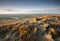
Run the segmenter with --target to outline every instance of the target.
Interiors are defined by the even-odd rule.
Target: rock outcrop
[[[41,15],[41,19],[36,20],[36,22],[31,22],[31,23],[28,21],[22,22],[24,21],[14,24],[10,25],[12,24],[8,25],[4,25],[0,26],[0,41],[60,41],[60,16],[44,16],[42,17]]]

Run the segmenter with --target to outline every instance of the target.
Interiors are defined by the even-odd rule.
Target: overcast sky
[[[37,13],[35,14],[40,13],[40,14],[43,13],[60,13],[60,0],[0,0],[0,14],[28,14]]]

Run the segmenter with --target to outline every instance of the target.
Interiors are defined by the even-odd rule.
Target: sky
[[[60,14],[60,0],[0,0],[0,14],[36,14],[40,13],[38,14],[47,13],[51,13],[54,14],[52,13],[56,14]]]

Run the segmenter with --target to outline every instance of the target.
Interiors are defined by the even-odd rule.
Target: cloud
[[[19,10],[13,9],[0,9],[0,14],[31,14],[36,13],[34,14],[41,13],[60,13],[60,8],[56,8],[52,9],[17,9]]]
[[[0,9],[0,14],[23,14],[21,13],[25,14],[29,14],[28,13],[29,10],[23,9],[17,9],[19,10],[13,9]]]
[[[42,9],[30,11],[28,12],[35,13],[60,13],[60,8],[55,8],[57,9]]]
[[[18,10],[8,9],[3,9],[3,10],[11,12],[18,12]]]
[[[0,9],[0,14],[7,14],[19,12],[17,10],[7,9]]]

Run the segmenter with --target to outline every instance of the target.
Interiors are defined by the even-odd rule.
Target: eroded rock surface
[[[41,17],[41,19],[35,22],[31,22],[31,23],[28,21],[26,21],[22,23],[21,22],[13,25],[14,24],[10,25],[4,25],[0,26],[0,41],[60,41],[60,16],[45,16]]]

